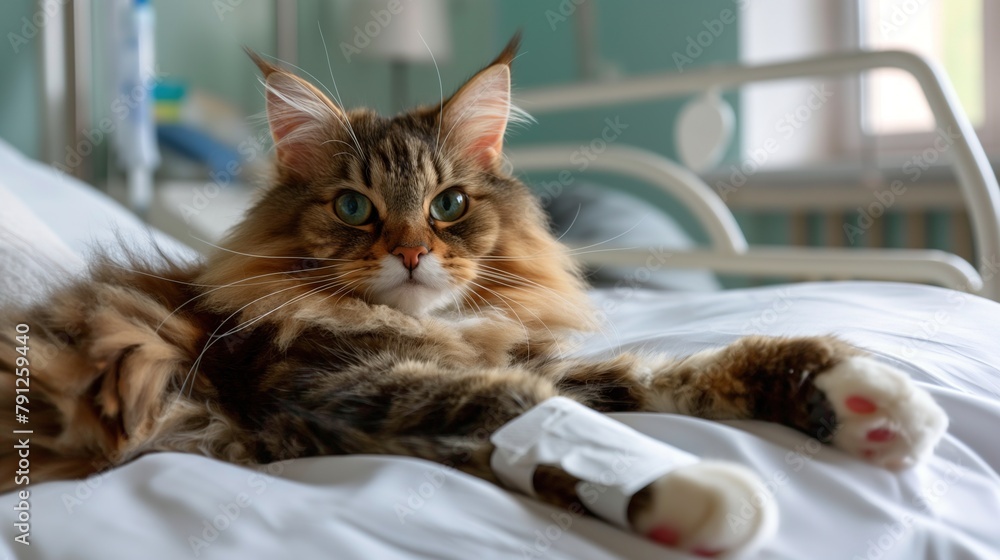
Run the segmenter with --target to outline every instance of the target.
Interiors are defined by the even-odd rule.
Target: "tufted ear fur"
[[[267,117],[277,153],[279,165],[293,171],[307,164],[317,155],[322,142],[329,138],[330,124],[347,122],[345,112],[313,85],[305,80],[270,63],[251,50],[245,50],[264,75],[262,81],[265,87]]]
[[[462,157],[471,159],[483,166],[492,169],[499,167],[504,135],[511,121],[530,121],[530,116],[511,104],[511,90],[510,67],[520,44],[520,34],[516,34],[497,58],[489,65],[474,76],[455,93],[443,106],[442,129],[445,135],[443,145],[445,149],[454,150]]]

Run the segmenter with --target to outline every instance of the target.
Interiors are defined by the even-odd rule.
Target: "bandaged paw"
[[[490,438],[495,447],[491,460],[491,468],[503,484],[533,497],[545,491],[534,487],[534,475],[539,466],[555,467],[576,479],[576,497],[591,513],[609,522],[644,535],[662,544],[695,553],[715,556],[744,551],[773,533],[777,517],[773,502],[760,482],[756,475],[744,467],[720,462],[700,462],[697,457],[640,433],[621,423],[569,399],[558,397],[546,401],[504,425]],[[738,509],[750,500],[758,504],[749,514]],[[735,528],[727,522],[732,513],[742,521]],[[641,496],[630,510],[630,505],[641,491]]]

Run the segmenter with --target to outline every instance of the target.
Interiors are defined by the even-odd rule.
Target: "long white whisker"
[[[446,135],[444,141],[440,144],[446,148],[448,138],[463,123],[479,100],[490,88],[484,87],[482,91],[472,99],[468,106],[462,113]],[[522,110],[515,105],[508,98],[508,124],[514,123],[535,122],[534,118],[526,112]],[[496,76],[487,84],[491,84],[500,78]],[[516,60],[517,56],[511,61]]]
[[[513,289],[518,289],[529,291],[528,287],[520,286],[512,286],[504,283],[504,281],[511,282],[519,282],[535,289],[543,290],[550,293],[556,298],[564,303],[569,307],[573,307],[574,304],[561,295],[558,291],[521,276],[480,263],[478,266],[482,269],[488,269],[479,271],[480,275],[485,278],[508,286]],[[606,328],[602,325],[598,323],[598,329],[604,339],[616,348],[620,348],[621,344],[621,335],[616,326],[612,323],[609,325],[614,335],[614,338],[608,335]]]
[[[353,269],[348,271],[341,273],[332,278],[325,278],[299,284],[302,285],[310,285],[322,283],[320,287],[299,295],[271,310],[256,317],[255,319],[239,324],[231,330],[219,335],[219,339],[225,337],[240,331],[290,304],[300,300],[309,295],[340,284],[337,280],[344,278],[358,271],[358,269]]]
[[[537,319],[540,324],[548,331],[552,340],[556,340],[558,339],[541,318],[536,313],[526,306],[511,296],[509,299],[527,311]],[[492,278],[491,281],[511,289],[519,289],[523,291],[529,291],[522,287],[513,286],[495,278]],[[505,297],[496,292],[492,292],[499,297]],[[480,284],[478,285],[484,289],[490,289]]]
[[[341,300],[349,293],[348,289],[353,285],[359,283],[364,279],[356,279],[344,285],[336,292],[330,296],[329,296],[320,301],[324,301],[335,295],[343,291],[344,292],[334,305],[338,305]]]
[[[459,294],[461,296],[462,300],[475,307],[477,309],[470,309],[477,317],[481,317],[483,312],[481,307],[479,305],[475,300],[475,299],[468,295],[466,290],[463,289]]]
[[[246,329],[255,324],[261,320],[287,306],[313,294],[335,286],[338,284],[336,280],[347,276],[355,271],[350,271],[330,280],[318,287],[301,294],[278,306],[252,319],[239,324],[232,329],[218,336],[220,339],[231,335]],[[307,284],[312,284],[316,282],[311,282]]]
[[[466,312],[465,306],[459,301],[457,293],[452,291],[448,294],[451,298],[455,307],[455,313],[459,316],[464,316]],[[475,316],[475,311],[471,309],[468,310]]]
[[[478,317],[482,317],[483,312],[481,306],[476,302],[474,298],[463,293],[464,294],[460,294],[461,298],[464,303],[463,307],[468,308],[474,315]]]
[[[468,105],[462,113],[446,135],[444,141],[440,144],[447,147],[447,142],[452,133],[457,129],[471,112],[479,100],[488,90],[488,88],[483,88],[473,99]],[[499,79],[499,77],[493,77],[490,83],[491,83]]]
[[[110,265],[124,271],[158,279],[176,284],[197,287],[212,287],[207,285],[189,282],[167,278],[159,275],[139,270],[136,270],[115,262],[109,262]]]
[[[574,225],[578,218],[580,214],[582,208],[582,204],[583,203],[579,204],[575,215],[571,223],[562,234],[557,237],[556,240],[558,242],[562,240],[569,232]]]
[[[209,348],[217,341],[224,337],[216,337],[220,329],[231,319],[248,307],[262,300],[305,285],[309,285],[321,282],[330,282],[325,279],[314,282],[308,282],[284,288],[257,298],[239,308],[223,320],[209,336],[208,342],[193,363],[191,367],[185,376],[178,395],[178,398],[183,395],[184,389]]]
[[[582,247],[575,248],[570,252],[574,252],[599,246],[611,242],[620,238],[635,230],[637,227],[643,223],[648,215],[643,215],[634,225],[625,231],[611,238],[601,242],[586,246]]]
[[[335,95],[317,78],[305,69],[301,67],[273,56],[263,55],[274,60],[291,67],[308,76],[321,87],[325,90],[327,94],[337,100],[341,110],[333,113],[338,122],[345,126],[351,136],[357,144],[357,139],[350,124],[349,120],[343,113],[343,105],[339,99],[339,93]],[[272,89],[271,91],[289,103],[291,102],[284,95]],[[359,144],[357,147],[359,157],[363,157]],[[334,81],[335,89],[336,85]],[[265,82],[265,88],[267,87]]]
[[[436,58],[426,41],[418,30],[418,35],[431,57],[438,77],[441,102],[439,109],[439,126],[436,141],[435,150],[440,149],[441,132],[443,125],[443,107],[444,103],[443,86],[441,75]]]
[[[190,376],[197,371],[204,356],[207,352],[214,344],[241,329],[235,329],[221,335],[215,336],[221,326],[225,324],[224,320],[210,336],[209,341],[193,364],[186,377],[184,383],[181,387],[180,394],[183,394],[184,389]],[[282,306],[292,303],[328,287],[328,285],[324,285],[309,291],[296,297],[282,305]],[[194,384],[192,383],[191,391],[193,392],[194,388]],[[231,314],[226,321],[233,316]]]
[[[340,152],[327,157],[331,158],[341,155],[348,155],[357,159],[358,159],[358,156],[350,152]],[[327,142],[323,142],[323,145],[324,144],[330,141],[325,141]],[[348,146],[350,146],[349,143]]]
[[[216,286],[189,299],[177,307],[161,321],[154,332],[158,332],[166,322],[182,308],[200,298],[220,290],[237,286],[242,287],[264,285],[299,280],[299,278],[291,277],[262,282],[248,283],[244,284],[243,282],[260,278],[277,275],[286,275],[294,274],[295,271],[278,271],[245,278],[222,285]],[[328,266],[311,269],[312,271],[333,268],[341,265],[328,265]],[[336,273],[328,275],[323,275],[319,277],[311,277],[308,279],[320,279],[335,275]]]
[[[317,21],[317,25],[331,78],[332,83],[336,94],[335,98],[342,111],[344,109],[344,105],[333,73],[331,60],[329,52],[321,26],[320,22]],[[358,138],[348,118],[344,115],[343,121],[357,148],[359,157],[366,160]]]
[[[188,379],[193,372],[195,373],[207,351],[217,342],[238,331],[248,327],[264,317],[262,316],[250,322],[221,335],[215,336],[219,329],[223,325],[240,310],[226,318],[212,334],[209,341],[196,360],[181,387],[180,392],[181,396]],[[336,285],[337,281],[331,281],[314,289],[310,290],[305,293],[295,297],[270,312],[263,315],[265,316],[281,308]],[[194,391],[194,385],[192,384],[191,390]]]
[[[526,352],[530,357],[530,344],[531,344],[529,332],[524,322],[513,308],[507,301],[508,300],[495,291],[483,285],[470,280],[469,283],[489,292],[494,295],[511,310],[515,317],[521,325],[525,335],[526,347]],[[538,318],[536,314],[536,319]]]
[[[323,145],[330,143],[339,143],[343,144],[347,146],[352,150],[357,151],[354,145],[344,141],[337,139],[328,139],[320,144]],[[346,153],[351,156],[359,159],[360,162],[360,157],[352,153],[342,152],[335,155],[340,155]]]
[[[351,259],[342,259],[307,256],[279,256],[252,254],[237,251],[220,246],[206,240],[200,238],[192,234],[191,237],[196,240],[217,249],[234,254],[243,256],[267,259],[279,259],[306,260],[334,262],[356,262]]]
[[[493,256],[479,257],[477,261],[525,261],[539,258],[543,258],[557,256],[575,256],[596,253],[642,249],[645,247],[634,246],[632,247],[623,247],[607,248],[585,251],[577,249],[556,251],[545,253],[536,253],[528,255],[518,256]]]

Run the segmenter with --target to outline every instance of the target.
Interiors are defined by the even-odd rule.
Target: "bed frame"
[[[519,105],[533,114],[538,114],[651,100],[725,89],[751,82],[851,74],[879,68],[898,68],[912,75],[922,88],[939,128],[959,130],[951,160],[971,219],[978,269],[955,254],[937,250],[750,247],[731,212],[718,195],[698,175],[660,155],[647,150],[619,145],[611,146],[589,165],[592,171],[614,173],[639,179],[675,197],[697,218],[707,233],[711,244],[706,249],[674,250],[666,265],[681,268],[701,268],[721,273],[754,276],[785,276],[802,279],[846,278],[927,283],[955,289],[1000,301],[1000,277],[994,264],[1000,256],[1000,189],[981,144],[945,73],[927,60],[915,54],[898,51],[863,51],[760,66],[733,65],[634,78],[610,83],[578,84],[525,91],[518,98]],[[515,170],[527,172],[561,170],[578,145],[550,145],[507,151]],[[590,264],[642,266],[648,255],[648,247],[623,250],[591,251],[579,256]]]

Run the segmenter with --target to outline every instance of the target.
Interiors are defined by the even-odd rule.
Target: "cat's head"
[[[503,137],[511,124],[526,117],[511,104],[510,67],[519,43],[516,36],[499,56],[440,104],[385,118],[368,109],[347,110],[304,79],[251,54],[263,74],[269,123],[277,155],[277,178],[223,244],[225,248],[210,260],[210,280],[219,284],[237,283],[225,297],[247,300],[274,288],[273,275],[289,274],[300,284],[281,296],[272,296],[276,304],[313,289],[332,303],[344,297],[354,297],[417,315],[451,305],[474,308],[485,305],[507,309],[526,323],[535,315],[551,324],[550,313],[536,308],[563,298],[562,307],[579,304],[580,285],[573,267],[549,232],[546,219],[531,191],[503,168]]]

